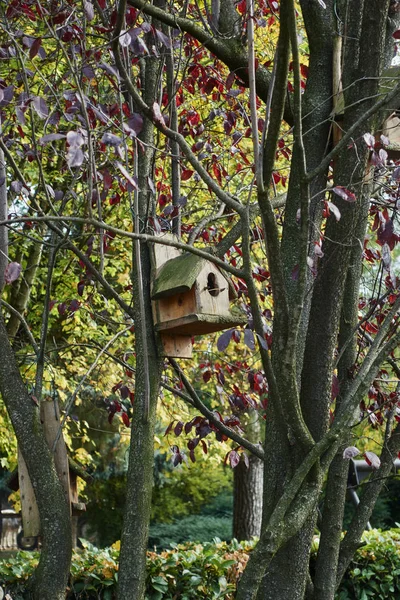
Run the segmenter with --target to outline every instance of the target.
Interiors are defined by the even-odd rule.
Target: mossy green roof
[[[208,262],[206,260],[192,253],[185,253],[166,262],[161,268],[158,275],[154,281],[152,293],[152,299],[156,299],[163,298],[188,291],[192,288],[199,274]]]

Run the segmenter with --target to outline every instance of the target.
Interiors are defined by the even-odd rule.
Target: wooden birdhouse
[[[246,323],[247,319],[240,310],[230,308],[230,302],[237,297],[232,282],[214,263],[192,253],[182,253],[176,248],[154,243],[153,262],[153,280],[152,285],[153,317],[156,328],[161,334],[165,355],[172,357],[190,358],[192,354],[192,337],[222,330]],[[168,236],[169,240],[174,239]]]
[[[397,113],[395,111],[385,122],[382,131],[383,135],[387,137],[389,141],[389,145],[385,145],[385,150],[387,151],[389,159],[394,160],[400,160],[400,119]]]

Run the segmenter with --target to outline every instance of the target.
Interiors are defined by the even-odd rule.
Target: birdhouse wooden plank
[[[211,333],[246,323],[247,319],[239,309],[231,310],[230,303],[236,296],[232,281],[213,262],[189,252],[168,253],[169,259],[158,247],[153,254],[153,277],[151,295],[153,303],[153,315],[155,327],[161,334],[165,356],[190,357],[189,342],[192,336]]]
[[[400,157],[400,119],[397,113],[393,113],[385,122],[382,131],[383,135],[387,137],[389,141],[389,145],[385,145],[385,149],[388,153],[388,157],[393,160],[398,160]]]

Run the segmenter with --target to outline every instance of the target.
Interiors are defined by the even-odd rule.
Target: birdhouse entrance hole
[[[216,297],[220,294],[220,290],[218,286],[216,277],[214,273],[209,273],[207,277],[207,289],[211,296]]]

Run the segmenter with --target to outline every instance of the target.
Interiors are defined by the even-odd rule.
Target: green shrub
[[[229,541],[232,537],[232,517],[221,517],[198,515],[191,515],[173,523],[158,523],[150,526],[149,543],[149,548],[165,549],[175,545],[190,541],[200,543],[209,542],[216,537],[224,541]]]
[[[229,544],[216,539],[211,543],[177,545],[170,550],[159,553],[149,551],[146,600],[233,600],[237,580],[244,568],[254,542],[240,544],[234,540]],[[363,535],[364,544],[358,551],[342,583],[336,600],[400,600],[400,528],[384,532],[374,530]],[[70,582],[66,600],[115,600],[118,575],[118,545],[101,550],[84,541],[84,548],[73,555]],[[38,553],[21,552],[15,557],[0,561],[0,583],[14,600],[30,600],[28,589],[28,580],[38,561]],[[317,537],[312,545],[315,552],[318,545]]]
[[[373,530],[364,534],[363,540],[366,544],[358,550],[342,583],[338,596],[338,600],[400,600],[400,529],[393,529],[388,531]]]

